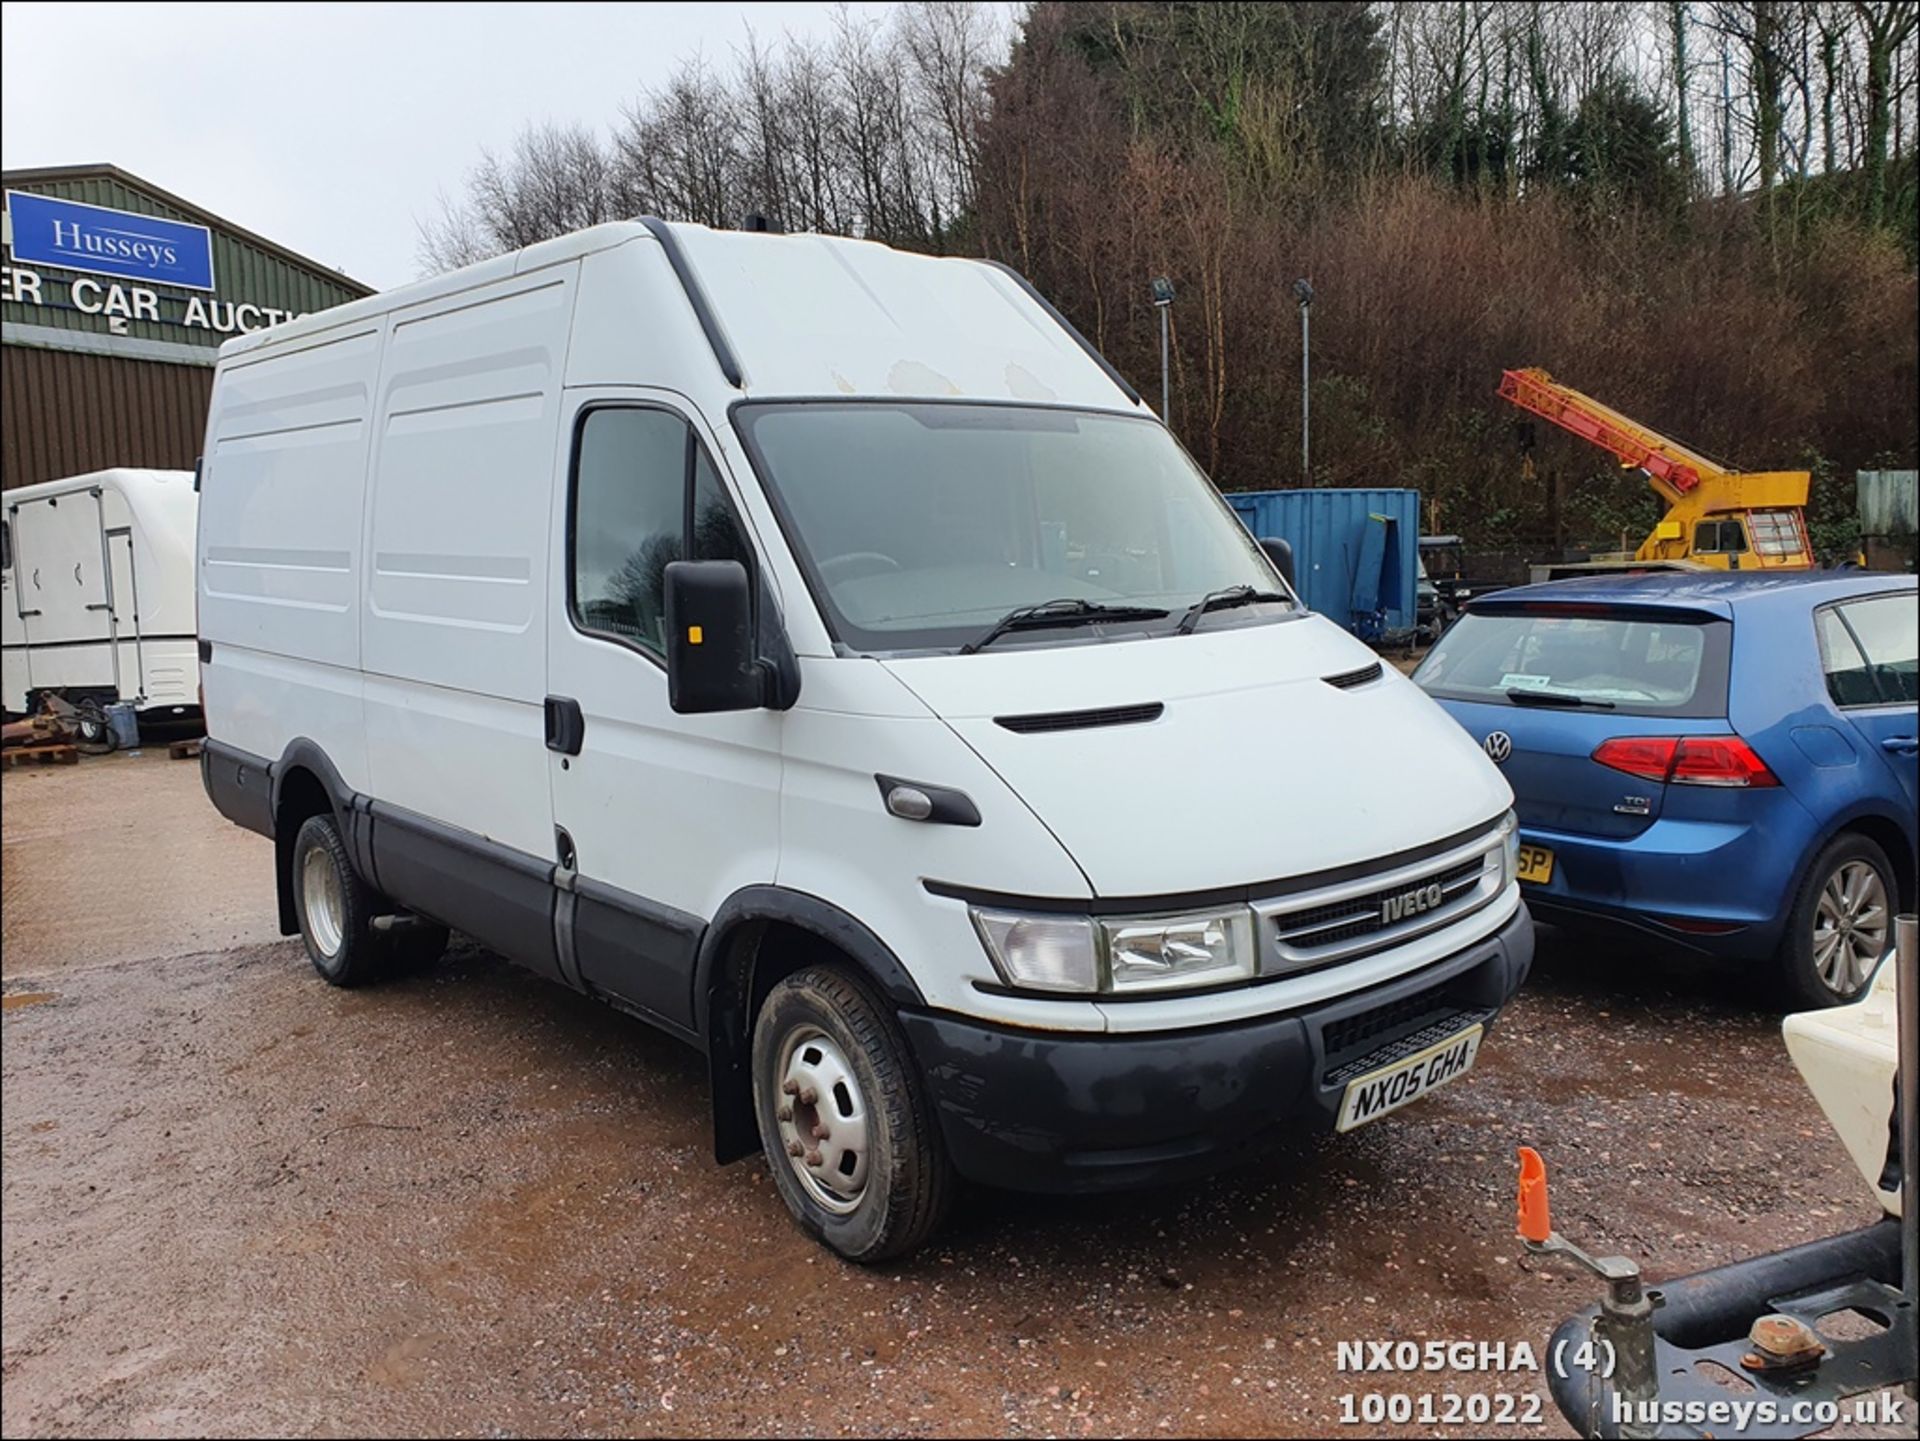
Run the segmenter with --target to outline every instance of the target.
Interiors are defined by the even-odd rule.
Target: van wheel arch
[[[291,875],[292,849],[302,824],[312,816],[331,813],[344,838],[350,834],[344,819],[351,794],[330,759],[317,743],[303,737],[289,743],[278,762],[271,767],[271,802],[275,850],[279,931],[283,935],[294,935],[300,931]]]
[[[704,931],[695,963],[695,1028],[706,1044],[712,1093],[715,1157],[722,1163],[759,1153],[761,1146],[751,1084],[751,1029],[762,1000],[780,980],[811,965],[838,965],[858,973],[895,1005],[925,1006],[923,995],[897,957],[865,924],[833,904],[805,893],[772,886],[754,886],[731,895]]]

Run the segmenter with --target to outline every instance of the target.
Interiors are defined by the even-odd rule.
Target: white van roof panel
[[[985,261],[907,253],[878,243],[837,237],[724,231],[687,223],[668,227],[743,373],[742,393],[754,398],[848,396],[957,399],[1085,406],[1119,410],[1139,408],[1086,349],[1013,274]],[[648,223],[622,222],[597,226],[232,340],[220,347],[223,360],[371,316],[392,312],[504,278],[640,242],[660,244]],[[680,388],[680,376],[632,373],[618,378],[629,383]],[[665,323],[677,331],[688,317],[683,310]]]
[[[678,224],[672,228],[743,368],[745,392],[755,397],[840,395],[963,398],[1130,409],[1132,404],[1094,359],[1025,289],[1016,277],[987,262],[904,252],[877,243],[826,236],[761,234]]]

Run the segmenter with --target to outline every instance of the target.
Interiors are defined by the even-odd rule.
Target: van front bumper
[[[1231,1025],[1138,1035],[1045,1033],[986,1024],[945,1012],[901,1011],[900,1018],[932,1097],[951,1159],[962,1175],[980,1183],[1027,1191],[1076,1192],[1119,1189],[1173,1180],[1219,1168],[1290,1133],[1333,1130],[1348,1079],[1369,1069],[1365,1060],[1413,1034],[1449,1022],[1490,1024],[1525,979],[1534,954],[1531,923],[1524,906],[1500,932],[1414,974],[1315,1007]]]

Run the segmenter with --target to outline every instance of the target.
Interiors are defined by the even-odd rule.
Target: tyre
[[[115,747],[112,731],[104,712],[97,702],[90,699],[82,702],[75,712],[74,719],[77,746],[82,750],[92,754],[110,753]]]
[[[863,983],[844,970],[818,965],[778,981],[759,1008],[752,1039],[753,1091],[760,1134],[777,1189],[801,1227],[849,1260],[868,1264],[899,1256],[916,1248],[939,1227],[949,1204],[955,1180],[925,1090],[894,1019]]]
[[[331,814],[307,818],[297,833],[291,856],[291,879],[297,917],[309,957],[322,978],[335,986],[350,987],[367,983],[388,970],[393,952],[370,927],[379,905],[377,893],[355,872]]]
[[[1824,847],[1810,866],[1798,892],[1776,955],[1783,990],[1789,1003],[1808,1010],[1855,1001],[1863,993],[1876,965],[1889,949],[1898,890],[1893,870],[1883,851],[1865,835],[1843,834]]]

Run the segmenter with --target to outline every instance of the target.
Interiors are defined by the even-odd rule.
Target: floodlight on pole
[[[1164,424],[1170,420],[1170,310],[1175,293],[1171,280],[1164,276],[1154,277],[1151,283],[1152,302],[1159,313],[1160,327],[1162,385],[1162,401],[1161,416]]]

